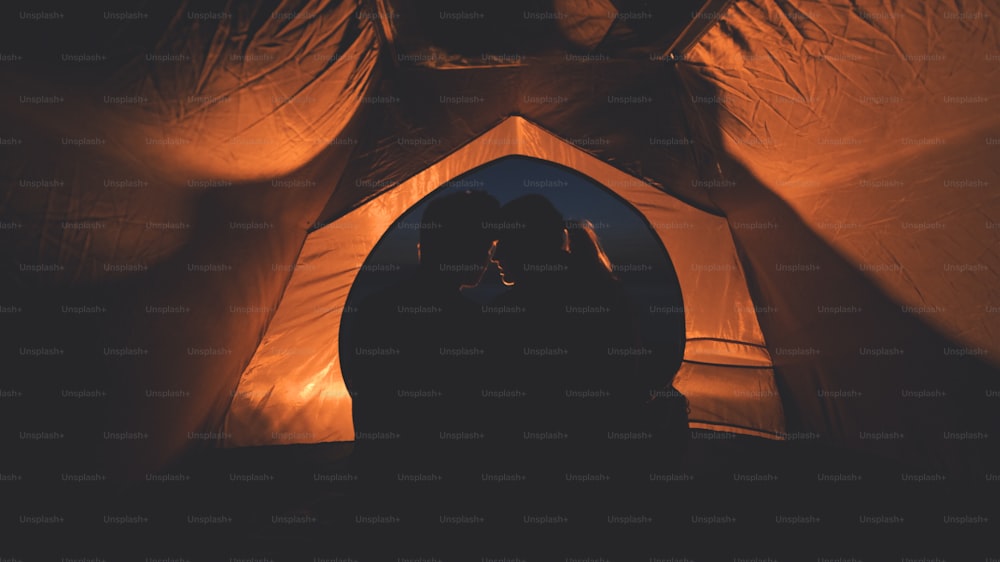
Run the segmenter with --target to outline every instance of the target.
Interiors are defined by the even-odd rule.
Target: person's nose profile
[[[499,264],[504,258],[506,254],[505,248],[503,244],[498,240],[493,243],[490,249],[489,255],[492,262]]]
[[[507,286],[513,285],[512,275],[509,271],[505,269],[505,263],[509,266],[508,260],[509,248],[498,239],[491,248],[490,257],[491,261],[496,264],[502,283]]]

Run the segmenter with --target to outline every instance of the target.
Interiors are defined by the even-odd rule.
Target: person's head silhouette
[[[492,225],[500,208],[499,202],[489,194],[479,191],[464,191],[446,195],[432,200],[427,206],[421,220],[418,245],[419,269],[421,275],[432,278],[443,287],[452,288],[470,287],[478,284],[489,264],[489,253],[495,238]]]
[[[546,197],[535,193],[514,199],[503,206],[501,210],[497,245],[493,260],[498,266],[504,283],[508,285],[523,284],[529,285],[546,278],[554,278],[553,273],[563,273],[566,268],[568,242],[567,233],[562,215]]]

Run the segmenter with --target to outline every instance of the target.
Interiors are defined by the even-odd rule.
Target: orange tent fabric
[[[355,273],[381,231],[420,197],[466,170],[507,154],[529,155],[571,166],[618,192],[655,226],[680,213],[705,227],[688,231],[657,230],[683,277],[689,336],[733,339],[734,344],[692,344],[676,383],[692,395],[696,425],[788,438],[811,438],[955,470],[976,470],[995,450],[1000,285],[997,145],[1000,44],[994,22],[1000,9],[989,1],[914,6],[899,3],[745,0],[680,3],[647,14],[628,2],[554,2],[552,13],[526,17],[519,3],[436,4],[425,11],[406,1],[317,1],[230,5],[221,13],[165,4],[138,15],[113,11],[97,24],[77,6],[54,12],[26,10],[5,36],[2,90],[2,223],[4,322],[15,336],[2,344],[12,402],[9,426],[32,435],[63,434],[51,447],[67,445],[73,463],[103,459],[136,475],[162,466],[192,447],[266,444],[272,432],[299,442],[351,439],[348,406],[336,365],[337,316]],[[722,274],[696,274],[693,259],[733,266]],[[742,383],[727,369],[697,362],[742,366]],[[81,40],[103,52],[70,54]],[[317,310],[306,311],[309,297],[323,299]],[[80,459],[75,450],[100,452]]]

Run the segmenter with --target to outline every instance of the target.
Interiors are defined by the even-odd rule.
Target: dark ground
[[[126,487],[100,482],[41,484],[42,474],[30,474],[20,483],[5,483],[3,559],[23,560],[158,560],[309,560],[473,561],[502,560],[643,560],[887,560],[981,560],[997,553],[997,541],[985,542],[1000,519],[996,503],[1000,481],[905,482],[900,475],[910,469],[891,462],[806,442],[783,442],[693,430],[689,448],[679,462],[627,467],[600,459],[572,471],[601,479],[583,483],[521,463],[532,477],[522,482],[482,482],[475,466],[429,461],[412,464],[408,473],[438,474],[443,480],[428,482],[386,482],[366,487],[349,443],[215,450],[159,473],[189,477],[184,482],[137,481]],[[62,516],[61,524],[31,524],[18,520],[22,515]],[[956,537],[965,546],[946,548],[927,544],[944,536]],[[944,516],[987,517],[985,522],[944,523]],[[332,475],[356,474],[355,481],[330,481]],[[493,466],[492,473],[517,473]],[[465,468],[463,473],[449,472],[455,465]]]

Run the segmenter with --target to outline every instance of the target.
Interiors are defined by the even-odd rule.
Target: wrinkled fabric
[[[579,4],[556,38],[527,53],[447,53],[392,16],[395,1],[372,2],[282,1],[225,4],[226,18],[194,18],[186,1],[155,13],[147,50],[133,48],[94,71],[61,72],[31,59],[3,67],[1,208],[2,289],[25,310],[2,318],[16,336],[3,344],[14,386],[33,396],[54,396],[67,385],[90,385],[110,391],[101,403],[15,402],[11,414],[24,429],[42,429],[73,410],[74,442],[136,472],[156,469],[191,447],[351,440],[350,407],[337,360],[341,312],[359,267],[394,219],[447,180],[507,154],[528,155],[568,166],[611,188],[643,214],[671,254],[684,293],[689,346],[678,384],[691,395],[692,425],[774,438],[805,432],[840,445],[972,469],[990,442],[947,438],[944,434],[997,426],[993,398],[1000,351],[997,134],[998,42],[994,1],[932,3],[746,0],[709,2],[690,22],[627,21],[624,7],[605,30],[605,2]],[[99,437],[103,429],[145,431],[142,443],[111,443]],[[108,311],[68,319],[60,305],[108,303]],[[33,358],[20,347],[65,349],[59,357]],[[184,399],[152,399],[167,391]]]
[[[242,378],[227,419],[227,431],[233,434],[230,445],[267,444],[352,439],[350,399],[341,374],[337,335],[354,279],[378,240],[412,206],[443,184],[485,163],[513,154],[543,159],[575,169],[621,196],[644,215],[665,246],[675,265],[683,296],[687,336],[758,345],[721,347],[723,363],[769,363],[764,343],[725,219],[691,207],[593,157],[522,118],[514,117],[485,133],[446,158],[379,197],[309,234],[281,303],[255,355]],[[784,431],[780,402],[773,400],[742,404],[752,410],[758,404],[761,410],[748,418],[765,424],[757,429],[777,435]],[[698,385],[700,371],[696,366],[689,374]],[[738,393],[733,406],[739,407]]]

